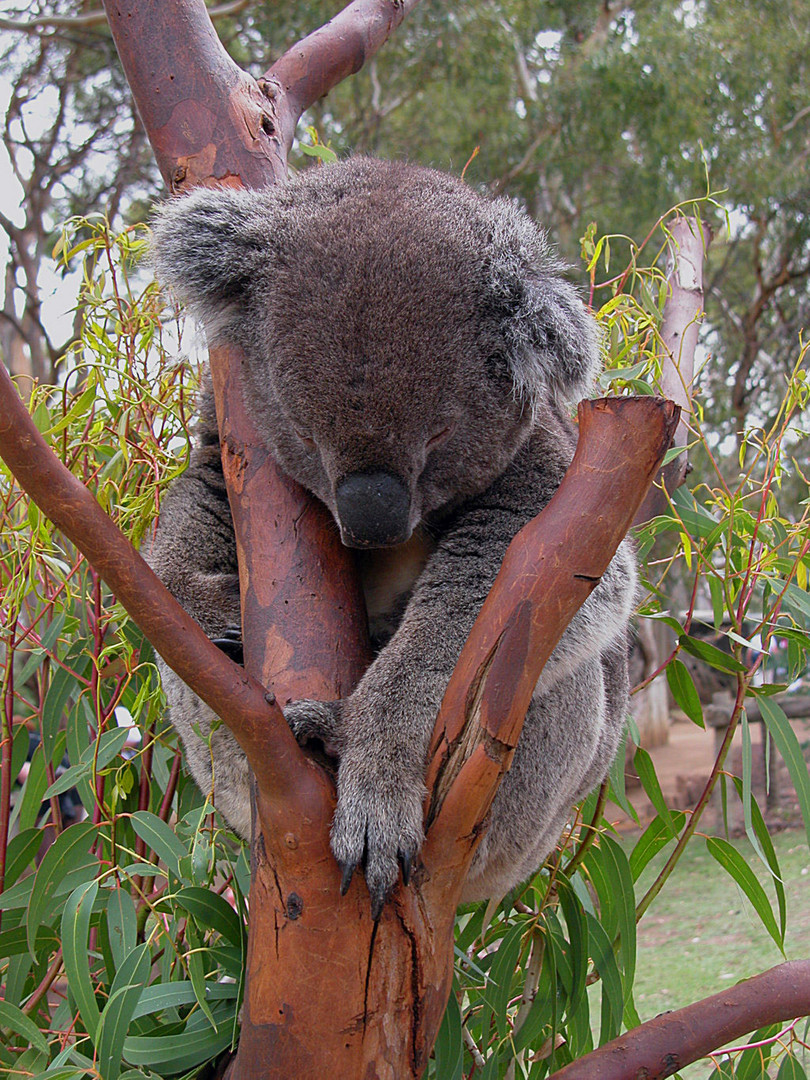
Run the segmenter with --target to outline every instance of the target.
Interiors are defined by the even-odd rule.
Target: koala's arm
[[[218,438],[203,433],[203,441],[193,450],[189,467],[171,486],[162,502],[159,527],[145,554],[148,562],[178,601],[212,639],[225,639],[220,645],[236,659],[240,640],[240,603],[235,540],[221,466]],[[169,709],[169,718],[183,740],[190,771],[203,793],[211,796],[232,827],[243,837],[251,836],[250,778],[245,755],[226,726],[216,724],[213,712],[158,658],[158,665]]]
[[[145,553],[147,560],[173,595],[209,636],[214,637],[240,626],[240,603],[236,544],[222,469],[218,441],[206,439],[192,451],[189,467],[170,487],[162,502],[159,524],[154,538]]]
[[[426,753],[440,703],[462,647],[491,588],[511,539],[546,503],[558,485],[568,461],[559,451],[530,444],[495,485],[455,514],[440,535],[438,545],[416,585],[399,627],[350,697],[335,707],[319,707],[332,713],[339,756],[338,805],[332,829],[332,848],[344,871],[344,882],[362,860],[375,914],[397,877],[399,859],[406,877],[411,861],[421,845]],[[625,628],[634,597],[634,573],[631,553],[624,548],[612,561],[603,578],[565,632],[543,675],[551,686],[585,661],[595,659]],[[299,703],[286,710],[295,730],[297,721],[313,721],[314,703]]]

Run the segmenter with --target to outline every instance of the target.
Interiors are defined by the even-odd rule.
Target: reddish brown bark
[[[493,589],[466,644],[449,685],[437,723],[427,788],[435,792],[430,819],[440,811],[444,794],[470,754],[473,741],[486,746],[486,753],[478,758],[497,784],[493,745],[500,747],[507,768],[540,672],[565,627],[598,582],[628,527],[676,428],[681,410],[666,400],[616,399],[580,403],[578,451],[549,507],[522,531],[523,545],[510,547]],[[454,789],[460,801],[456,828],[439,828],[437,836],[450,838],[453,832],[467,833],[486,812],[458,783]],[[467,701],[474,671],[487,671],[475,701]],[[587,479],[599,475],[603,484],[591,486]],[[479,716],[477,727],[467,721],[473,711]],[[663,443],[649,440],[652,431],[659,432]]]
[[[712,996],[679,1010],[662,1014],[553,1074],[550,1080],[661,1080],[672,1075],[716,1049],[742,1037],[756,1028],[810,1014],[810,959],[785,963]]]

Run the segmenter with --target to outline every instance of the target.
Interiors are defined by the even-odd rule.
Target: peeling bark
[[[661,392],[682,407],[682,418],[672,445],[686,447],[688,440],[688,418],[691,412],[691,398],[697,340],[704,309],[703,270],[705,253],[711,240],[711,231],[708,224],[689,217],[678,217],[667,227],[670,235],[667,256],[668,295],[665,304],[661,335],[664,352],[661,380]],[[669,493],[684,482],[689,470],[688,458],[685,452],[668,463],[642,505],[635,524],[640,524],[665,511],[668,505],[660,485]]]

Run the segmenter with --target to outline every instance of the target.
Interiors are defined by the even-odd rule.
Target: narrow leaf
[[[671,831],[668,822],[657,815],[649,824],[635,846],[630,856],[630,867],[634,882],[638,880],[642,872],[654,856],[681,831],[685,822],[685,814],[680,811],[671,811],[671,821],[676,831],[674,835]]]
[[[40,1030],[34,1023],[20,1008],[9,1001],[0,999],[0,1027],[6,1028],[28,1041],[30,1045],[48,1054],[48,1043]]]
[[[443,1080],[462,1080],[463,1072],[463,1045],[461,1015],[455,990],[450,996],[435,1044],[435,1074]]]
[[[69,988],[78,1008],[86,1029],[93,1039],[96,1035],[100,1013],[93,989],[88,952],[88,939],[91,913],[98,890],[98,881],[92,880],[79,886],[72,892],[65,905],[61,923],[63,956]]]
[[[101,1016],[96,1044],[98,1050],[100,1075],[106,1080],[116,1080],[121,1070],[123,1050],[130,1023],[151,967],[151,958],[148,943],[137,947],[127,956],[118,971],[111,987],[109,998]]]
[[[88,850],[97,830],[91,821],[85,820],[74,824],[60,834],[45,854],[35,877],[27,912],[28,941],[31,954],[35,958],[34,944],[37,930],[48,914],[58,885],[64,881],[68,872],[88,862]]]
[[[781,706],[765,695],[759,694],[757,696],[763,718],[787,767],[798,798],[808,838],[810,844],[810,774],[795,733]]]
[[[746,895],[759,916],[765,928],[773,939],[779,949],[783,953],[783,943],[769,902],[763,888],[743,857],[729,842],[721,838],[709,837],[706,841],[707,848],[712,856],[734,879]]]
[[[661,819],[665,824],[671,836],[675,837],[677,832],[672,814],[663,796],[651,757],[647,751],[640,747],[636,751],[634,758],[634,763],[643,787],[647,795]]]
[[[201,925],[210,927],[237,946],[242,945],[244,938],[244,930],[242,922],[234,909],[219,895],[203,888],[193,886],[181,890],[170,899],[179,906],[197,918]]]
[[[666,667],[667,682],[676,702],[693,723],[700,727],[705,729],[702,706],[691,674],[682,661],[675,658]]]
[[[130,894],[117,883],[110,893],[107,905],[107,925],[110,944],[116,967],[120,967],[126,956],[135,949],[137,930],[137,917],[135,907]]]
[[[136,833],[159,857],[164,863],[169,871],[177,878],[181,878],[179,860],[188,854],[187,850],[169,826],[158,817],[148,811],[142,810],[132,814],[131,820]]]
[[[716,669],[733,673],[746,672],[746,667],[732,656],[713,645],[698,638],[681,635],[678,643],[683,650],[697,657]]]

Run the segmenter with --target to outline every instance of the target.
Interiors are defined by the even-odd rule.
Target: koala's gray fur
[[[246,394],[256,423],[282,468],[329,506],[346,544],[357,547],[377,657],[353,693],[340,703],[292,702],[284,711],[299,739],[320,738],[339,759],[338,803],[331,834],[333,851],[347,874],[362,861],[376,913],[397,876],[399,859],[406,871],[422,843],[425,751],[450,673],[514,534],[549,501],[570,461],[576,437],[562,405],[587,393],[598,361],[596,326],[552,255],[543,233],[511,202],[481,198],[462,182],[432,170],[357,158],[305,173],[293,182],[257,191],[199,190],[162,208],[154,227],[157,275],[185,300],[212,340],[230,339],[244,349]],[[634,559],[623,544],[597,588],[573,620],[541,675],[512,766],[501,787],[467,883],[464,900],[501,894],[536,870],[558,838],[573,803],[604,777],[620,739],[627,704],[626,632],[635,592]],[[211,392],[201,403],[198,437],[189,468],[166,495],[150,560],[167,585],[212,638],[233,630],[240,622],[235,544],[220,464]],[[207,730],[211,713],[171,672],[162,668],[171,718],[184,740],[192,773],[240,834],[250,830],[248,774],[243,754],[224,726],[213,736],[213,755],[192,728]],[[397,545],[374,549],[390,533]]]

